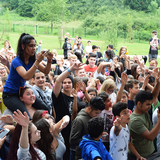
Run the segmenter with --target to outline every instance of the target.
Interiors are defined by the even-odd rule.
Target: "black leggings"
[[[20,99],[18,95],[18,94],[11,93],[7,93],[3,92],[2,99],[3,97],[3,102],[7,108],[13,112],[17,110],[18,108],[22,113],[27,112],[27,113],[30,118],[31,119],[30,115],[27,110],[24,104]],[[50,113],[47,107],[40,99],[36,98],[35,103],[32,105],[37,111],[38,109],[42,110],[48,110],[49,114]]]

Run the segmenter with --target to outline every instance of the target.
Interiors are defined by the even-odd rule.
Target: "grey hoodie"
[[[48,89],[50,88],[47,86],[45,86],[45,90],[44,91],[35,85],[33,86],[32,87],[32,88],[34,92],[36,97],[40,99],[46,104],[50,111],[50,114],[52,114],[53,103],[52,102],[52,95],[51,97],[52,93],[52,89]]]

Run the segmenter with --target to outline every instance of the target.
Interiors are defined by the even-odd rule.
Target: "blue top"
[[[26,80],[21,77],[16,70],[17,67],[22,66],[26,69],[27,72],[30,69],[34,62],[29,58],[29,62],[27,66],[24,62],[21,61],[19,57],[15,57],[17,58],[14,58],[11,64],[10,71],[8,77],[8,78],[5,83],[3,90],[3,92],[10,93],[17,93],[19,92],[19,88],[24,86],[26,82]]]
[[[101,158],[103,160],[112,160],[111,156],[110,155],[103,144],[102,140],[100,138],[99,141],[96,141],[88,135],[86,135],[82,137],[82,141],[80,142],[79,146],[81,149],[81,158],[83,158],[85,160],[94,160],[96,158]]]
[[[111,59],[109,59],[109,61],[108,60],[105,56],[105,62],[112,62],[111,63],[114,61]],[[108,69],[106,66],[106,71],[107,73]]]

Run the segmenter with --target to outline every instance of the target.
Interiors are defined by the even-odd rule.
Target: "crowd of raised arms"
[[[89,160],[144,160],[153,159],[160,156],[160,91],[160,69],[157,60],[159,40],[157,37],[157,32],[155,29],[152,33],[153,37],[149,41],[150,46],[148,56],[136,56],[130,57],[127,53],[127,47],[123,46],[119,49],[119,53],[115,54],[113,45],[109,44],[103,52],[100,51],[100,47],[94,42],[88,40],[82,43],[82,37],[71,38],[67,32],[64,36],[63,55],[59,55],[55,49],[43,49],[43,44],[41,40],[37,46],[34,37],[26,33],[22,33],[18,41],[16,55],[8,39],[4,43],[4,47],[0,51],[0,90],[2,97],[0,104],[1,108],[0,127],[0,159],[5,160]],[[148,60],[150,66],[145,66]]]

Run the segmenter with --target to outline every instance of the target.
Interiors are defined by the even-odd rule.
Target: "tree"
[[[20,16],[27,17],[33,17],[32,9],[36,2],[37,1],[29,0],[18,0],[18,6],[17,11]]]
[[[132,24],[133,24],[131,15],[129,14],[127,14],[126,22],[127,28],[127,39],[130,43],[130,41],[132,37]]]
[[[154,14],[156,14],[158,6],[158,2],[157,4],[156,0],[155,1],[151,1],[150,5],[148,7],[149,11],[153,13]]]
[[[58,23],[60,26],[66,18],[66,17],[69,13],[69,12],[66,7],[65,9],[66,0],[47,0],[41,4],[37,5],[36,4],[32,10],[32,14],[33,14],[37,17],[36,20],[45,21],[51,21],[51,33],[53,29],[53,23]],[[38,8],[37,6],[38,5]]]
[[[140,11],[147,11],[148,9],[148,5],[150,4],[151,0],[124,0],[124,5],[129,5],[131,9],[137,10]]]

